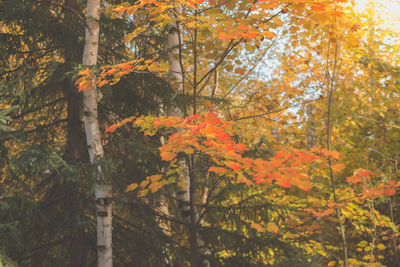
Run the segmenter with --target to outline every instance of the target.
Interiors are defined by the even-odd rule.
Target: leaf
[[[259,232],[264,232],[267,230],[259,224],[253,223],[249,226],[252,228],[258,231]]]
[[[242,175],[240,175],[237,179],[238,182],[242,182],[249,186],[250,186],[254,183],[253,182]]]
[[[264,36],[268,38],[268,39],[272,39],[277,35],[274,33],[269,31],[265,31],[261,34]]]
[[[380,243],[377,245],[378,250],[384,250],[386,247],[384,244]]]
[[[237,171],[243,168],[242,167],[242,166],[235,162],[227,162],[226,165],[230,168],[235,171]]]
[[[347,182],[355,184],[361,182],[362,180],[362,178],[358,176],[350,176],[352,177],[347,177],[346,180]]]
[[[273,222],[268,222],[267,225],[267,231],[271,232],[276,233],[279,231],[279,227]]]
[[[334,173],[338,173],[340,172],[346,167],[345,164],[339,163],[341,164],[338,164],[332,165],[332,170]]]
[[[315,11],[325,11],[326,8],[324,3],[314,3],[311,5],[311,9]]]
[[[236,38],[232,35],[225,32],[220,32],[218,35],[219,39],[224,40],[229,40],[234,39]]]
[[[137,183],[133,183],[129,185],[128,186],[125,192],[131,191],[135,190],[138,186],[138,184]]]
[[[105,133],[109,133],[107,132],[111,133],[113,132],[120,127],[120,124],[118,123],[116,124],[114,124],[108,127],[105,131]]]
[[[288,177],[284,177],[280,179],[277,179],[275,183],[280,186],[286,188],[290,188],[292,186],[291,181],[292,180]]]
[[[127,10],[127,8],[123,6],[119,6],[113,9],[113,10],[116,14],[117,16],[121,16],[122,13],[126,11],[124,10]]]
[[[208,169],[209,172],[213,172],[218,174],[222,173],[227,172],[227,169],[226,169],[222,167],[219,167],[213,166]]]

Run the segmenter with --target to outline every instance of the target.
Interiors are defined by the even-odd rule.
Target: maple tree
[[[394,43],[399,33],[382,28],[373,8],[361,14],[354,10],[353,1],[279,0],[239,1],[200,0],[115,2],[107,0],[101,10],[98,64],[89,67],[80,65],[85,23],[84,3],[77,1],[8,1],[0,3],[2,38],[1,59],[7,67],[1,68],[0,119],[1,160],[0,230],[6,236],[0,243],[0,263],[30,265],[83,266],[96,264],[93,189],[96,184],[96,165],[113,186],[113,261],[116,266],[308,266],[396,266],[398,259],[398,138],[398,48]],[[82,94],[88,94],[96,85],[99,93],[91,99],[99,108],[98,126],[105,153],[91,166],[83,133],[82,118],[91,115],[81,108]],[[14,14],[24,13],[24,21]]]

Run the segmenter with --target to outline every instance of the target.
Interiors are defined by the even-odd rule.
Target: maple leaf
[[[272,39],[277,35],[274,33],[269,31],[265,31],[261,34],[264,36],[268,38],[268,39]]]
[[[279,231],[279,227],[273,222],[268,222],[267,225],[267,231],[271,232],[276,233]]]
[[[208,169],[209,172],[213,172],[218,174],[222,173],[227,172],[227,169],[222,167],[219,167],[213,166]]]
[[[331,16],[336,17],[341,17],[343,14],[343,12],[339,11],[331,11],[330,14]]]
[[[285,176],[279,179],[277,179],[275,183],[280,186],[286,188],[290,188],[292,186],[291,181],[292,180],[288,177]]]
[[[383,189],[382,191],[382,195],[389,196],[395,195],[396,194],[396,190],[392,188],[388,188],[390,189]]]
[[[237,171],[238,170],[242,169],[242,166],[235,162],[234,162],[230,161],[232,162],[227,162],[226,165],[233,170]]]
[[[246,145],[242,144],[235,144],[234,147],[234,149],[241,151],[247,151],[248,149]]]
[[[133,183],[129,185],[128,186],[125,192],[131,191],[135,190],[138,186],[138,184],[137,183]]]
[[[347,177],[346,180],[347,182],[355,184],[361,182],[362,180],[362,178],[358,176],[349,176],[351,177]]]
[[[325,11],[326,8],[324,3],[314,3],[311,5],[311,9],[315,11]]]
[[[218,35],[219,39],[224,40],[228,40],[235,39],[235,37],[231,34],[229,34],[225,32],[220,32]]]
[[[314,217],[320,218],[325,217],[333,213],[334,209],[330,208],[325,210],[317,210],[317,211],[313,209],[310,208],[305,210],[308,211],[312,213]]]
[[[237,178],[238,183],[239,182],[242,182],[246,184],[247,186],[251,186],[253,183],[252,181],[241,175]]]
[[[360,169],[358,169],[354,171],[355,175],[363,177],[369,177],[371,175],[377,175],[377,174],[372,172],[368,170]]]
[[[113,9],[113,11],[117,13],[116,14],[117,16],[121,16],[122,13],[126,11],[124,10],[127,10],[127,8],[123,6],[119,6]]]
[[[116,124],[114,124],[108,127],[105,131],[105,133],[109,132],[111,133],[115,131],[116,129],[120,127],[120,124],[118,123]]]
[[[253,223],[249,226],[252,228],[258,231],[259,232],[264,232],[267,230],[259,224]]]
[[[165,161],[170,161],[174,159],[176,155],[173,153],[166,151],[161,151],[160,154],[162,160]]]
[[[331,167],[333,172],[338,173],[340,172],[346,167],[345,164],[334,164],[336,165],[332,165],[332,167]]]
[[[252,39],[256,37],[257,37],[258,33],[257,35],[257,32],[251,30],[247,31],[247,32],[243,34],[242,33],[243,37],[247,38]]]

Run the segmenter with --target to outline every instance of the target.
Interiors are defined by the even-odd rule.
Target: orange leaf
[[[279,227],[273,222],[269,222],[268,224],[267,222],[267,231],[271,232],[276,233],[279,231]]]
[[[330,15],[336,17],[341,17],[343,14],[343,12],[339,11],[332,11],[331,10]]]
[[[119,122],[118,124],[114,124],[108,127],[105,131],[106,133],[108,132],[112,133],[113,132],[118,128],[120,127],[120,126]]]
[[[325,4],[323,3],[314,3],[311,5],[311,9],[315,11],[325,11]]]
[[[242,144],[235,144],[234,147],[236,150],[243,151],[247,151],[248,149],[246,145]]]
[[[363,177],[369,177],[371,175],[376,175],[376,173],[372,173],[371,171],[362,169],[358,169],[356,170],[355,171],[355,175]]]
[[[109,83],[108,82],[107,80],[104,80],[102,81],[98,84],[98,87],[101,87]]]
[[[259,232],[264,232],[267,230],[259,224],[253,223],[249,226],[252,228],[258,231]]]
[[[129,185],[128,186],[125,192],[131,191],[137,188],[138,186],[138,184],[137,183],[133,183]]]
[[[272,39],[277,35],[274,33],[269,31],[265,31],[261,34],[264,36],[268,38],[268,39]]]
[[[78,74],[78,76],[89,76],[90,74],[90,70],[91,69],[87,68],[83,70],[81,70]]]
[[[117,13],[117,16],[120,16],[127,8],[123,6],[119,6],[119,7],[113,9],[113,11]]]
[[[239,176],[237,179],[238,182],[242,182],[249,186],[250,186],[254,183],[252,181],[243,176]]]
[[[290,188],[292,186],[291,181],[289,177],[284,177],[281,179],[276,180],[276,184],[282,187],[286,188]]]
[[[163,150],[160,154],[162,160],[166,161],[170,161],[175,158],[175,154],[170,152],[164,151]]]
[[[219,167],[213,166],[208,169],[209,172],[213,172],[218,174],[220,173],[227,172],[227,169],[226,169],[222,167]]]
[[[384,189],[382,192],[382,194],[387,196],[391,196],[396,194],[396,190],[392,188],[388,189]]]
[[[227,162],[226,165],[233,170],[238,171],[236,170],[240,170],[242,168],[241,165],[237,164],[239,163],[233,162]]]
[[[225,32],[221,32],[217,35],[219,35],[219,39],[224,40],[228,40],[235,39],[235,37],[230,34],[228,34]]]
[[[334,164],[336,165],[332,165],[332,171],[336,173],[341,172],[345,167],[345,165],[343,164]]]
[[[362,178],[358,176],[350,176],[352,177],[347,177],[346,180],[347,182],[355,184],[356,183],[358,183],[362,181]]]
[[[247,31],[244,35],[243,33],[243,37],[252,39],[256,37],[257,37],[257,32],[251,30]]]

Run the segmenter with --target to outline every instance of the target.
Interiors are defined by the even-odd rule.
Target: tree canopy
[[[380,5],[390,5],[389,1],[313,0],[156,0],[115,1],[73,0],[1,0],[0,6],[0,266],[352,266],[398,266],[400,212],[398,208],[399,194],[400,104],[399,28],[384,21],[400,19],[385,16]],[[91,14],[100,10],[100,20]],[[400,8],[394,1],[391,8]]]

